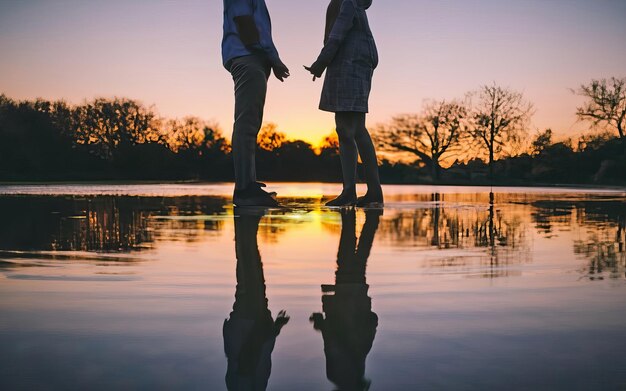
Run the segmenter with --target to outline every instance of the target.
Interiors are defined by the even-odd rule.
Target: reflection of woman
[[[322,296],[323,310],[324,314],[315,313],[310,317],[315,329],[321,331],[324,342],[327,377],[341,390],[361,390],[369,388],[369,381],[365,379],[365,362],[374,340],[379,317],[371,310],[371,300],[368,294],[368,288],[365,275],[367,262],[379,221],[380,211],[366,211],[366,218],[358,245],[355,230],[355,211],[351,210],[342,212],[342,229],[337,261],[336,284],[321,287],[326,294]]]
[[[271,373],[271,355],[278,335],[282,327],[288,322],[289,318],[284,311],[280,311],[275,322],[269,310],[262,264],[257,242],[257,232],[261,216],[243,215],[234,218],[237,265],[236,269],[237,281],[234,306],[229,318],[225,320],[223,328],[224,347],[228,362],[228,367],[226,377],[226,385],[229,390],[265,390]]]
[[[378,63],[377,49],[370,29],[366,13],[373,0],[331,0],[327,13],[324,46],[318,58],[310,67],[304,67],[314,75],[313,81],[326,70],[326,74],[319,109],[335,113],[336,129],[338,135],[343,178],[343,190],[340,196],[328,202],[328,206],[340,206],[356,204],[362,206],[374,203],[383,203],[383,196],[379,176],[375,149],[366,127],[366,116],[373,72]],[[357,161],[359,153],[364,166],[368,191],[364,197],[356,198]]]

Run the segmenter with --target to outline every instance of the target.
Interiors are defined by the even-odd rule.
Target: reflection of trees
[[[561,203],[547,200],[545,201],[538,201],[533,203],[532,219],[538,232],[545,234],[547,237],[551,237],[553,234],[554,225],[569,225],[571,218],[572,204],[564,205]]]
[[[565,198],[561,195],[550,196],[514,195],[492,195],[486,208],[476,206],[464,207],[463,202],[486,204],[487,199],[444,194],[434,194],[429,197],[430,204],[408,211],[399,211],[381,222],[380,237],[394,245],[406,246],[422,249],[486,249],[478,261],[490,266],[489,276],[502,275],[508,273],[501,266],[527,261],[529,254],[528,230],[532,224],[537,232],[549,238],[558,235],[558,231],[573,231],[574,235],[580,237],[574,243],[574,252],[588,259],[588,264],[582,269],[589,278],[600,279],[607,275],[613,278],[626,278],[624,226],[626,218],[626,203],[622,198],[604,195],[570,195]],[[459,267],[477,258],[466,252],[464,256],[438,257],[434,267]],[[422,197],[417,200],[421,202],[427,201]]]
[[[496,245],[513,247],[517,247],[524,236],[521,218],[516,214],[504,209],[497,209],[493,202],[486,208],[473,206],[453,205],[447,206],[444,194],[431,194],[432,208],[418,208],[408,211],[400,211],[382,222],[380,236],[394,243],[425,248],[434,247],[439,249],[454,248],[488,247]]]
[[[626,202],[622,199],[607,198],[607,196],[597,196],[590,199],[553,200],[532,202],[534,207],[533,218],[540,232],[547,232],[541,228],[547,225],[551,227],[564,227],[575,232],[578,238],[574,242],[574,253],[587,259],[588,263],[582,269],[586,277],[592,280],[603,280],[607,274],[609,278],[626,278],[626,268],[625,230],[626,222]]]
[[[579,231],[585,228],[586,232],[580,234],[580,238],[574,242],[574,252],[588,259],[588,264],[582,269],[586,277],[592,280],[602,280],[607,276],[612,279],[619,278],[626,278],[626,202],[611,202],[606,204],[590,203],[584,203],[581,209],[577,209],[576,213]]]
[[[372,311],[366,278],[366,266],[376,232],[378,228],[381,211],[372,210],[366,211],[366,217],[357,246],[355,210],[342,210],[342,224],[336,271],[335,285],[323,285],[321,290],[325,293],[322,297],[323,313],[314,313],[310,318],[316,330],[321,331],[324,342],[327,377],[341,390],[361,390],[369,388],[369,382],[365,377],[365,364],[367,356],[372,347],[378,323],[378,316]]]
[[[492,266],[491,276],[500,275],[506,271],[497,270],[498,266],[525,261],[529,253],[523,214],[514,207],[507,205],[497,206],[493,192],[489,199],[489,207],[483,208],[474,206],[466,207],[459,204],[448,206],[445,194],[434,194],[430,195],[431,207],[414,209],[410,211],[401,211],[381,222],[380,237],[396,245],[408,246],[422,249],[461,249],[486,248],[485,254],[479,257],[480,262]],[[455,256],[444,260],[437,266],[462,266],[470,257]]]
[[[132,210],[123,199],[108,198],[97,200],[87,200],[83,214],[76,216],[69,216],[60,220],[60,229],[57,234],[53,234],[51,245],[53,250],[82,250],[112,252],[129,250],[139,248],[153,240],[147,227],[147,220],[145,211]]]
[[[476,247],[488,247],[489,261],[491,266],[499,266],[499,265],[519,262],[521,256],[527,255],[528,250],[525,246],[526,228],[522,223],[520,216],[512,213],[507,215],[500,209],[496,210],[494,202],[494,194],[490,192],[490,198],[488,219],[481,222],[477,221],[474,235]]]
[[[0,197],[0,207],[4,212],[3,221],[0,225],[0,249],[9,250],[74,250],[112,252],[122,252],[144,249],[157,239],[176,240],[180,232],[184,232],[179,238],[187,241],[193,240],[206,231],[219,231],[223,224],[222,220],[185,218],[200,215],[209,216],[222,213],[223,200],[214,198],[202,197],[161,198],[153,197],[108,197]]]
[[[394,242],[417,247],[428,247],[433,246],[437,248],[466,247],[470,227],[463,219],[459,209],[455,208],[444,208],[442,204],[444,195],[436,193],[430,196],[429,200],[433,206],[432,208],[418,208],[408,211],[397,212],[393,217],[384,220],[381,229],[381,236]]]
[[[612,237],[612,231],[606,230],[603,232],[593,232],[584,240],[577,240],[574,244],[574,252],[588,259],[588,263],[583,269],[585,276],[591,280],[602,280],[607,273],[609,278],[626,278],[626,253],[624,250],[624,244],[625,240],[624,227],[622,226],[616,230],[615,237]]]
[[[626,200],[612,195],[551,195],[491,194],[486,209],[474,204],[487,204],[487,199],[470,195],[433,194],[428,198],[413,196],[418,202],[431,202],[409,210],[401,210],[381,222],[380,239],[389,241],[391,245],[424,249],[486,249],[483,255],[478,257],[480,263],[490,265],[489,276],[504,275],[508,272],[501,266],[527,261],[529,254],[528,231],[532,224],[538,233],[550,238],[558,235],[560,231],[566,231],[578,238],[574,243],[574,252],[588,259],[588,264],[582,269],[588,277],[594,279],[626,277],[625,251]],[[443,252],[432,266],[443,267],[460,267],[477,258],[467,251],[463,254],[446,258]],[[472,203],[469,207],[464,207],[463,202]]]
[[[150,248],[158,241],[194,243],[208,237],[220,235],[226,223],[228,200],[223,198],[200,196],[172,197],[129,197],[125,196],[65,197],[35,196],[0,196],[0,209],[4,211],[2,224],[0,224],[0,250],[41,251],[55,250],[66,251],[128,252]],[[306,219],[293,218],[298,213],[276,210],[267,215],[260,227],[259,234],[266,241],[274,241],[292,225],[306,223]]]
[[[150,228],[154,233],[155,241],[180,241],[190,243],[199,241],[201,237],[215,235],[224,228],[224,207],[226,203],[225,199],[209,197],[177,197],[173,198],[158,198],[159,207],[150,211]]]

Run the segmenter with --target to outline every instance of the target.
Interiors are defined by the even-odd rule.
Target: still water
[[[463,187],[387,186],[385,210],[335,210],[323,207],[322,195],[336,194],[336,184],[273,184],[288,207],[282,210],[233,209],[228,200],[231,184],[152,185],[78,185],[0,186],[0,389],[115,390],[119,389],[210,390],[233,389],[308,390],[430,390],[434,389],[503,390],[626,390],[626,191],[561,189],[497,188]]]

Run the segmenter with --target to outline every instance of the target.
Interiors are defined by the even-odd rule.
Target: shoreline
[[[87,181],[77,180],[60,180],[58,181],[0,181],[0,186],[59,186],[66,185],[70,186],[89,185],[111,185],[113,186],[128,185],[234,185],[234,182],[228,181],[179,180],[91,180]],[[382,182],[383,185],[401,186],[464,187],[487,187],[500,188],[504,187],[551,188],[588,189],[626,191],[626,185],[602,184],[553,183],[498,183],[492,184],[479,182],[475,184],[449,182],[431,183]],[[340,185],[342,182],[302,181],[261,181],[268,184],[299,184]],[[359,181],[358,185],[365,185]]]
[[[233,183],[227,182],[177,181],[164,182],[160,181],[95,181],[93,182],[0,182],[0,197],[41,196],[96,197],[100,196],[115,197],[213,197],[228,198],[232,196]],[[395,197],[405,197],[412,194],[480,194],[497,193],[537,195],[543,193],[547,196],[561,194],[592,194],[614,196],[626,199],[626,187],[611,186],[555,184],[547,185],[491,185],[411,184],[383,184],[385,194],[391,199]],[[309,182],[267,182],[268,186],[279,194],[279,198],[320,198],[340,192],[341,183]],[[365,189],[365,185],[360,183],[359,189],[362,193]]]

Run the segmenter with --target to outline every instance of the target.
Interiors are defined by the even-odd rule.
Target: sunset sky
[[[626,0],[460,0],[454,1],[376,0],[368,12],[382,61],[375,74],[370,106],[369,124],[387,121],[394,114],[419,111],[425,100],[460,97],[482,84],[494,82],[522,91],[537,107],[531,130],[550,127],[560,136],[579,134],[586,126],[577,122],[574,113],[580,100],[569,91],[592,78],[626,77]],[[0,0],[0,92],[17,99],[45,98],[66,100],[75,104],[97,96],[125,96],[156,106],[160,114],[169,117],[192,115],[219,122],[226,135],[230,137],[233,109],[232,80],[221,64],[220,49],[222,18],[222,0]],[[321,48],[327,0],[266,0],[273,18],[274,38],[283,60],[291,69],[292,77],[282,84],[273,78],[270,84],[265,120],[274,123],[291,138],[302,138],[315,144],[334,129],[333,115],[317,110],[321,81],[313,83],[302,67],[313,62]]]

